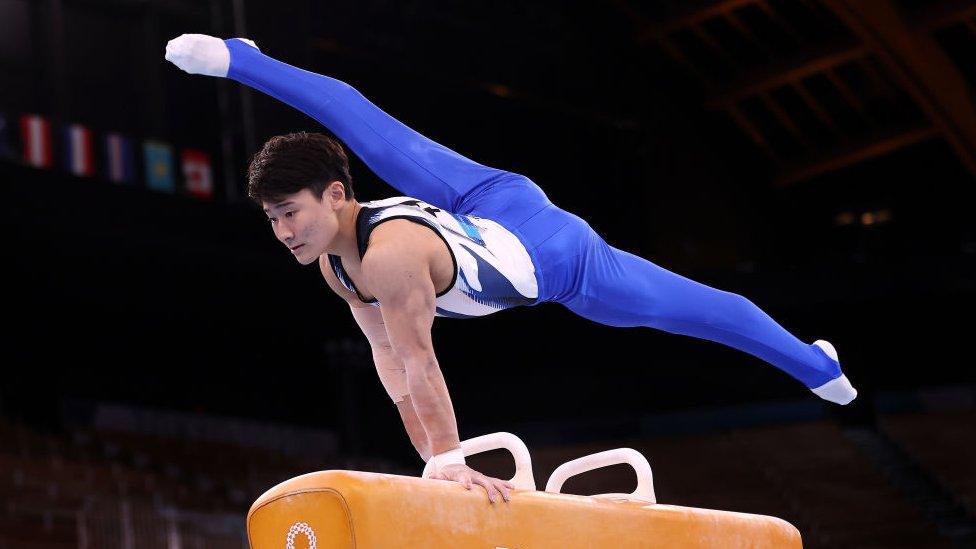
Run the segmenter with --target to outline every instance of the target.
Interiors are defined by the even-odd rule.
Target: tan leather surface
[[[285,548],[289,529],[302,530],[301,523],[306,523],[315,536],[317,548],[375,548],[398,547],[502,548],[587,547],[591,548],[706,547],[802,548],[799,532],[790,524],[774,517],[656,504],[611,501],[585,496],[515,491],[510,502],[490,504],[483,490],[466,490],[457,483],[404,476],[333,470],[302,475],[272,488],[252,505],[246,524],[253,549]],[[295,549],[310,548],[307,533],[294,536]]]

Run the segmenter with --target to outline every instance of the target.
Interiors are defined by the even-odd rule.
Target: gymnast
[[[473,318],[508,308],[554,302],[585,318],[613,327],[646,327],[722,343],[758,357],[794,377],[822,399],[847,405],[858,394],[841,369],[835,348],[823,339],[810,344],[800,341],[745,297],[700,284],[608,244],[581,218],[554,205],[534,182],[522,175],[481,165],[423,136],[385,113],[346,83],[283,63],[260,52],[253,40],[184,34],[168,42],[164,58],[188,73],[229,78],[266,93],[316,119],[362,159],[371,170],[404,195],[360,204],[355,198],[346,155],[341,144],[324,134],[301,132],[271,137],[253,157],[247,171],[249,196],[265,210],[275,235],[303,266],[317,261],[327,285],[349,303],[353,317],[368,339],[381,383],[397,406],[409,438],[424,461],[431,461],[437,478],[485,488],[490,502],[509,500],[512,484],[482,474],[465,465],[451,399],[433,349],[431,330],[434,317]]]

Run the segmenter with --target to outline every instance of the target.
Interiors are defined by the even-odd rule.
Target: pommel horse
[[[787,521],[767,516],[660,504],[656,501],[650,464],[639,452],[625,447],[589,455],[561,464],[551,475],[543,492],[536,489],[528,447],[514,434],[501,432],[465,440],[460,444],[466,456],[497,449],[507,449],[515,459],[516,472],[510,481],[516,486],[510,502],[488,505],[484,494],[449,481],[429,479],[430,468],[426,466],[420,478],[358,471],[328,470],[297,476],[270,489],[254,502],[247,515],[248,538],[252,549],[417,548],[539,549],[544,548],[766,548],[789,549],[802,547],[800,532]],[[638,473],[635,492],[584,496],[561,493],[565,480],[593,469],[627,463]]]

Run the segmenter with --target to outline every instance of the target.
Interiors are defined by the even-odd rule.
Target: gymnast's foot
[[[169,61],[187,73],[221,77],[226,77],[230,63],[230,54],[224,40],[212,36],[200,34],[184,34],[167,42],[165,53],[165,59]],[[242,41],[257,49],[256,44],[251,40],[243,38],[237,38]]]
[[[816,394],[824,399],[838,404],[845,405],[854,400],[857,396],[857,392],[845,375],[842,372],[839,377],[835,378],[820,386],[810,389]],[[834,347],[828,342],[824,340],[817,340],[812,344],[818,347],[831,359],[839,364],[838,356]]]

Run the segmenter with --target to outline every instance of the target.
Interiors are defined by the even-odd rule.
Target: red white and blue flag
[[[24,162],[28,165],[39,168],[51,168],[53,164],[53,158],[50,123],[44,117],[37,115],[22,115],[21,120],[21,130]]]
[[[212,172],[210,160],[210,156],[206,153],[202,151],[190,149],[184,149],[182,152],[182,167],[186,185],[187,192],[192,196],[204,199],[209,199],[213,197],[213,189]]]
[[[77,176],[90,177],[95,175],[94,149],[91,130],[79,124],[72,124],[65,127],[63,132],[64,140],[64,164],[70,173]]]
[[[108,133],[103,138],[104,162],[105,177],[111,182],[125,184],[133,183],[135,179],[135,156],[134,145],[132,140],[118,133]]]

